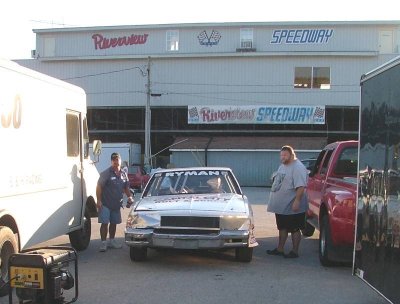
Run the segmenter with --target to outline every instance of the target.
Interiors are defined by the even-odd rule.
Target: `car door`
[[[319,214],[319,210],[321,202],[322,191],[325,184],[326,177],[328,170],[328,166],[333,152],[330,148],[329,150],[325,150],[321,151],[317,159],[317,162],[313,170],[310,174],[309,181],[307,187],[307,192],[309,204],[309,208],[312,214],[318,216]]]

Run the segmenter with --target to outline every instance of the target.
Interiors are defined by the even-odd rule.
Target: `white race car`
[[[237,261],[248,262],[252,261],[253,247],[258,246],[253,233],[254,228],[253,213],[247,198],[243,193],[231,169],[222,167],[194,167],[160,170],[153,174],[142,194],[141,198],[132,209],[128,217],[125,232],[125,242],[130,248],[130,257],[132,261],[141,261],[147,259],[147,248],[205,249],[234,249]]]

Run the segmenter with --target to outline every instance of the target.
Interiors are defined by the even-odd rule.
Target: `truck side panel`
[[[86,114],[86,98],[83,90],[46,76],[21,67],[15,64],[1,61],[0,70],[0,80],[3,85],[0,91],[0,139],[1,143],[0,156],[3,160],[0,178],[0,209],[2,213],[10,215],[15,219],[19,235],[19,240],[21,249],[49,239],[81,228],[82,222],[82,216],[86,197],[95,190],[83,191],[82,185],[93,184],[88,178],[82,182],[84,169],[83,159],[82,120]],[[78,124],[72,131],[67,128],[67,113],[75,115]],[[73,133],[75,138],[69,141],[68,146],[67,135]]]

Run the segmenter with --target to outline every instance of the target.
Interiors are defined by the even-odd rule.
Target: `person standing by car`
[[[305,213],[308,208],[308,204],[305,191],[308,177],[307,170],[303,164],[297,159],[293,148],[287,145],[282,147],[280,153],[281,164],[276,172],[273,176],[273,182],[271,189],[267,210],[269,212],[275,213],[277,229],[279,230],[279,239],[278,246],[272,250],[267,250],[267,254],[274,255],[283,256],[287,258],[297,258],[301,239],[301,234],[300,230],[305,228],[305,222],[306,220]],[[284,252],[284,247],[289,233],[291,233],[292,241],[292,249],[286,256]]]
[[[100,234],[102,243],[99,249],[100,252],[105,252],[108,246],[109,247],[117,249],[122,248],[122,245],[115,240],[116,229],[116,225],[122,222],[120,209],[122,206],[122,200],[124,192],[128,198],[127,208],[129,208],[133,202],[133,197],[129,189],[129,181],[127,173],[121,169],[121,156],[117,153],[111,153],[111,166],[100,174],[96,189],[98,216],[98,222],[101,223]],[[107,245],[107,231],[109,234],[110,241]]]

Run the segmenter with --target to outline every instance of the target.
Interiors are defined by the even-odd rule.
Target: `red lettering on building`
[[[222,110],[205,107],[200,109],[200,115],[203,122],[211,123],[214,122],[228,121],[253,120],[255,113],[255,109],[247,109],[243,110],[239,108],[231,108]]]
[[[138,35],[133,34],[129,36],[116,37],[108,38],[100,34],[93,34],[92,37],[96,51],[98,49],[107,49],[112,47],[113,48],[121,46],[135,45],[140,44],[145,44],[149,35],[148,34]]]

